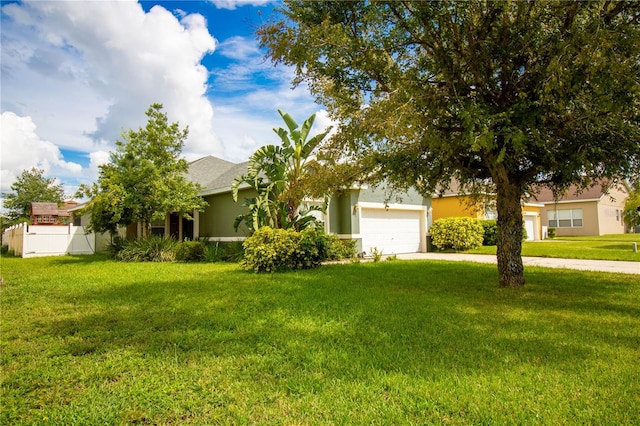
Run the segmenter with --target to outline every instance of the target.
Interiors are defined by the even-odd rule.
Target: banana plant
[[[237,176],[232,185],[232,198],[237,202],[241,185],[245,184],[257,191],[257,197],[245,199],[244,205],[250,212],[235,219],[234,226],[236,232],[243,222],[252,232],[263,226],[269,226],[277,228],[292,228],[298,230],[314,225],[315,218],[310,214],[314,211],[324,211],[318,205],[311,210],[307,209],[301,210],[302,202],[310,195],[306,178],[310,171],[310,166],[316,161],[312,156],[313,151],[329,133],[329,128],[309,139],[309,134],[315,119],[315,113],[306,119],[300,127],[290,114],[278,110],[287,128],[273,128],[274,132],[280,137],[282,145],[267,145],[260,148],[250,157],[247,175]]]

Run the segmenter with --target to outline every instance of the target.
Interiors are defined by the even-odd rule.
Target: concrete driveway
[[[593,271],[610,272],[632,274],[640,274],[640,262],[624,261],[589,260],[556,258],[528,257],[523,257],[523,262],[525,266],[536,266],[554,268],[560,268]],[[482,263],[498,263],[495,255],[466,254],[462,253],[410,253],[408,254],[397,254],[398,259],[409,260],[434,260],[457,261],[466,261]]]

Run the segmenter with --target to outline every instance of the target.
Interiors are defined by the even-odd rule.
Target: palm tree
[[[246,175],[235,178],[232,187],[233,200],[237,202],[240,185],[244,183],[257,191],[257,197],[246,199],[244,205],[249,208],[249,212],[236,218],[234,225],[236,230],[243,221],[253,232],[263,226],[269,226],[275,228],[291,228],[300,230],[310,226],[315,222],[315,218],[309,214],[313,211],[323,211],[324,207],[316,206],[303,207],[303,201],[311,194],[308,179],[311,168],[318,164],[311,154],[328,134],[330,128],[307,140],[315,119],[315,114],[311,115],[300,127],[290,114],[278,110],[288,129],[281,128],[273,129],[283,142],[281,146],[267,145],[258,149],[249,159],[250,164]]]

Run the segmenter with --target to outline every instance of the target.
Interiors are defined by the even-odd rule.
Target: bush
[[[171,262],[176,260],[176,253],[178,246],[178,242],[174,239],[155,236],[146,239],[130,240],[123,240],[122,247],[115,256],[117,260],[128,262]]]
[[[325,260],[337,260],[353,258],[356,256],[356,240],[343,240],[339,239],[336,235],[327,235],[328,240],[327,259]]]
[[[440,219],[434,222],[430,229],[433,245],[441,250],[446,249],[451,249],[458,251],[469,250],[481,246],[483,241],[483,227],[477,219],[466,217],[453,217]]]
[[[244,258],[242,262],[243,268],[257,272],[274,272],[307,269],[318,267],[325,260],[340,258],[338,256],[355,252],[355,245],[350,243],[346,244],[341,242],[334,236],[328,235],[321,230],[312,228],[297,232],[293,230],[275,229],[268,227],[262,227],[244,242]],[[352,247],[351,252],[348,247]]]
[[[480,222],[483,228],[483,239],[482,246],[491,246],[496,245],[497,237],[497,220],[481,220]]]
[[[243,241],[234,241],[228,242],[215,241],[205,243],[206,261],[211,262],[240,262],[244,256]]]
[[[106,248],[107,254],[112,258],[117,258],[120,251],[124,248],[127,243],[131,241],[123,238],[118,235],[112,235],[109,243]]]
[[[552,239],[556,237],[556,229],[554,228],[548,228],[547,235],[549,239]]]
[[[177,261],[186,262],[202,262],[207,260],[207,256],[204,242],[198,241],[185,241],[178,244],[175,256]]]

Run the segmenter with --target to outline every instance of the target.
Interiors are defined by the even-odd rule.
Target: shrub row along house
[[[383,189],[361,186],[337,194],[330,199],[325,213],[318,217],[327,232],[337,234],[340,238],[356,240],[356,251],[370,253],[375,249],[385,254],[427,252],[427,233],[432,222],[441,218],[459,216],[483,219],[496,219],[495,206],[490,202],[472,203],[467,195],[461,195],[456,187],[433,197],[424,197],[414,190],[398,195],[396,204],[387,202],[387,195]],[[233,182],[236,177],[247,173],[249,162],[235,163],[212,156],[207,156],[190,163],[187,177],[201,186],[201,195],[208,204],[204,211],[194,214],[193,220],[185,219],[174,213],[167,214],[165,220],[151,224],[153,235],[169,236],[181,240],[205,239],[219,242],[241,241],[247,237],[249,231],[242,226],[236,231],[233,226],[235,218],[247,212],[241,201],[245,198],[255,197],[255,191],[247,186],[240,187],[238,202],[234,202],[231,195]],[[621,216],[627,192],[624,186],[614,187],[605,195],[601,186],[577,193],[574,187],[563,197],[556,201],[550,192],[543,190],[523,203],[523,218],[528,240],[539,240],[545,238],[549,227],[556,228],[557,235],[596,235],[626,232]],[[139,236],[139,225],[133,224],[121,232],[122,236]],[[103,247],[108,238],[103,236],[96,246]],[[83,225],[88,224],[89,218],[85,217],[78,221]],[[82,210],[80,206],[69,210],[74,214]]]

